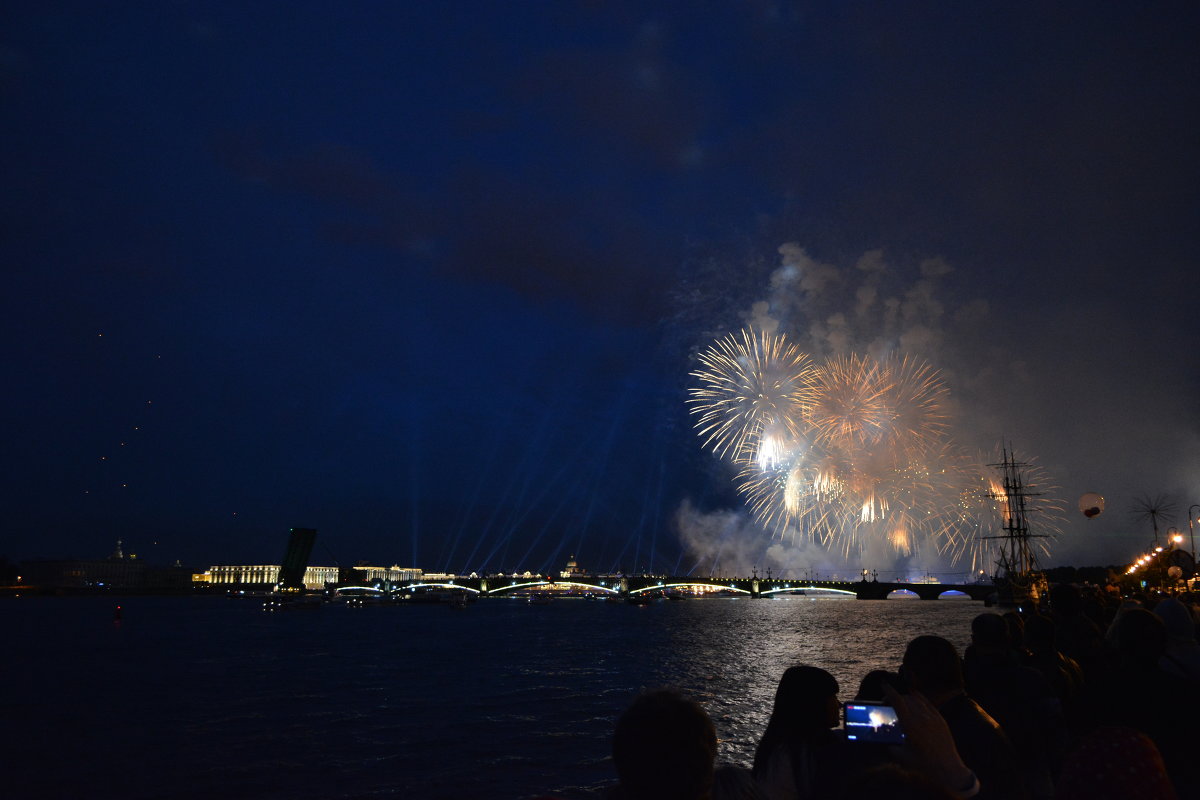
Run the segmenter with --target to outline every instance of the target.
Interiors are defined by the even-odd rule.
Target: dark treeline
[[[1062,566],[1045,569],[1044,574],[1050,584],[1069,583],[1103,585],[1111,581],[1125,571],[1126,566],[1108,565],[1110,566],[1088,566],[1082,567]]]

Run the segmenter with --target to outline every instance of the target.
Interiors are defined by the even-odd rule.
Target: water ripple
[[[721,760],[747,765],[767,718],[779,674],[796,663],[812,663],[832,672],[848,697],[869,669],[896,667],[906,642],[918,634],[937,633],[965,646],[971,618],[984,609],[968,601],[863,601],[793,597],[762,601],[719,599],[656,603],[647,607],[565,600],[534,608],[514,602],[479,601],[464,615],[434,605],[381,609],[368,614],[331,606],[315,613],[270,615],[226,598],[123,598],[124,620],[114,627],[107,598],[20,598],[5,606],[13,646],[0,708],[25,711],[22,739],[10,754],[13,796],[102,796],[144,798],[161,796],[164,785],[183,800],[232,795],[295,800],[389,796],[521,798],[547,793],[584,798],[613,779],[609,742],[615,719],[640,689],[671,685],[703,702],[717,725]]]

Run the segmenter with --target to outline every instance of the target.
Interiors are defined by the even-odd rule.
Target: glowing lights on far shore
[[[1161,557],[1174,551],[1173,547],[1170,551],[1159,544],[1146,553],[1138,557],[1126,570],[1126,575],[1132,575],[1142,569],[1148,569],[1156,564]],[[1183,539],[1181,535],[1177,534],[1171,537],[1171,542],[1176,546],[1182,543]]]

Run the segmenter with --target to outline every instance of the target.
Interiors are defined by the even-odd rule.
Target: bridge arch
[[[471,592],[477,594],[481,594],[481,590],[468,586],[454,583],[433,582],[429,583],[418,583],[410,584],[396,591],[402,591],[423,588],[430,588],[453,589]]]
[[[857,597],[856,592],[848,590],[830,587],[809,585],[807,586],[798,585],[796,586],[786,586],[762,591],[761,594],[765,596],[767,595],[788,594],[799,592],[814,592],[827,593]]]
[[[548,586],[550,582],[543,580],[538,580],[534,581],[528,581],[520,583],[513,583],[509,585],[496,587],[488,589],[485,594],[489,596],[493,596],[527,588]]]
[[[887,594],[885,599],[891,600],[895,599],[908,600],[920,599],[920,595],[915,590],[904,588],[900,588],[898,589],[894,589]]]
[[[752,592],[730,584],[711,583],[700,581],[691,581],[687,582],[667,583],[659,583],[629,590],[629,594],[634,595],[648,592],[674,588],[706,588],[721,591],[732,591],[751,596]]]
[[[612,594],[620,594],[619,589],[610,587],[603,585],[590,584],[572,581],[557,580],[547,584],[555,586],[566,586],[579,588]]]
[[[605,585],[591,584],[573,581],[558,580],[554,581],[542,580],[538,581],[529,581],[490,588],[483,593],[489,596],[496,596],[523,589],[537,587],[566,586],[615,595],[620,593],[618,588],[610,587]]]

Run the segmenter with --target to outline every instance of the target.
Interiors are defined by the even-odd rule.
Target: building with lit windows
[[[351,567],[307,566],[303,581],[306,589],[324,589],[328,586],[341,585],[373,585],[420,579],[423,571],[414,568],[361,566]],[[226,589],[273,588],[279,581],[280,565],[214,565],[204,572],[193,576],[193,582],[212,584]]]
[[[223,588],[273,588],[279,581],[280,565],[217,565],[210,567],[206,572],[193,576],[196,582],[213,584]],[[303,581],[306,589],[324,589],[328,585],[338,584],[339,567],[308,566],[305,571]]]
[[[361,565],[351,568],[352,574],[350,582],[362,585],[373,585],[377,583],[383,584],[422,579],[423,571],[417,568],[403,568],[396,565],[389,567],[381,567]]]

